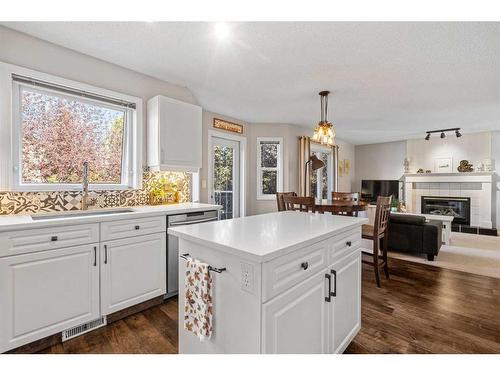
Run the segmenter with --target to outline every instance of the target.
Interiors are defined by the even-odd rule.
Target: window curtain
[[[305,136],[300,136],[299,139],[299,190],[299,196],[310,196],[310,168],[306,168],[306,163],[310,157],[310,141],[309,137]]]

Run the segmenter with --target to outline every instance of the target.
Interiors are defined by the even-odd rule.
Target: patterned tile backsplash
[[[93,191],[89,192],[89,202],[92,208],[103,208],[141,206],[150,204],[150,193],[152,189],[161,179],[165,179],[170,183],[176,183],[180,202],[186,202],[190,201],[190,179],[188,173],[178,172],[157,172],[145,171],[143,174],[143,185],[142,189],[135,190],[113,191]],[[60,191],[58,192],[0,192],[0,215],[28,214],[60,211],[79,210],[81,205],[82,192],[74,191]]]

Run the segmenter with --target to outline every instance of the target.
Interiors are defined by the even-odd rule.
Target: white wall
[[[186,102],[197,104],[196,100],[192,94],[187,88],[175,85],[89,56],[30,36],[4,27],[0,26],[0,61],[88,84],[98,87],[142,98],[144,109],[147,100],[156,95],[160,94]],[[144,137],[143,152],[143,164],[146,164],[145,154],[146,150],[145,144],[146,140],[145,128],[147,111],[143,110],[143,133]]]
[[[393,142],[365,145],[359,145],[355,147],[355,177],[353,187],[354,190],[361,191],[361,180],[365,179],[394,180],[398,180],[404,172],[403,162],[406,155],[406,141]]]
[[[452,172],[457,172],[457,168],[461,160],[467,160],[474,165],[479,161],[483,161],[491,156],[492,145],[491,132],[481,132],[479,133],[465,134],[461,137],[457,138],[454,133],[448,133],[447,138],[441,139],[438,134],[432,135],[429,141],[422,139],[407,140],[407,156],[410,161],[410,172],[415,173],[420,168],[434,172],[434,160],[437,158],[453,158],[453,163]]]
[[[348,174],[342,176],[338,175],[338,191],[343,192],[349,192],[354,191],[357,189],[352,190],[352,187],[355,186],[355,146],[347,142],[337,138],[336,142],[339,148],[338,156],[340,161],[345,159],[349,160],[350,164],[350,170]]]

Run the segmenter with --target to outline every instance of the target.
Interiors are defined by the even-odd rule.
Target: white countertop
[[[168,229],[168,233],[218,250],[236,255],[255,262],[265,262],[290,252],[330,237],[337,233],[352,229],[368,222],[368,218],[359,218],[326,214],[285,211],[215,222],[211,222]]]
[[[95,209],[96,214],[87,216],[71,216],[78,211],[69,211],[68,217],[43,220],[33,220],[30,215],[4,215],[0,216],[0,231],[40,228],[63,225],[72,225],[94,223],[117,220],[162,215],[169,215],[200,211],[219,210],[221,206],[212,204],[194,203],[181,203],[175,204],[152,206],[121,207],[107,210],[121,210],[126,209],[132,211],[123,213],[99,215],[99,212],[106,211],[106,209]],[[63,214],[66,212],[54,212],[53,214]],[[92,212],[92,210],[88,210],[87,212]]]

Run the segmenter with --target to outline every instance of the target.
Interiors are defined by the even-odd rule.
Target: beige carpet
[[[452,233],[450,245],[443,245],[434,261],[428,261],[425,255],[405,253],[389,252],[389,257],[450,269],[462,271],[480,275],[500,278],[500,237],[487,236],[457,233]],[[371,242],[366,240],[362,240],[362,247],[366,249],[371,249]]]

